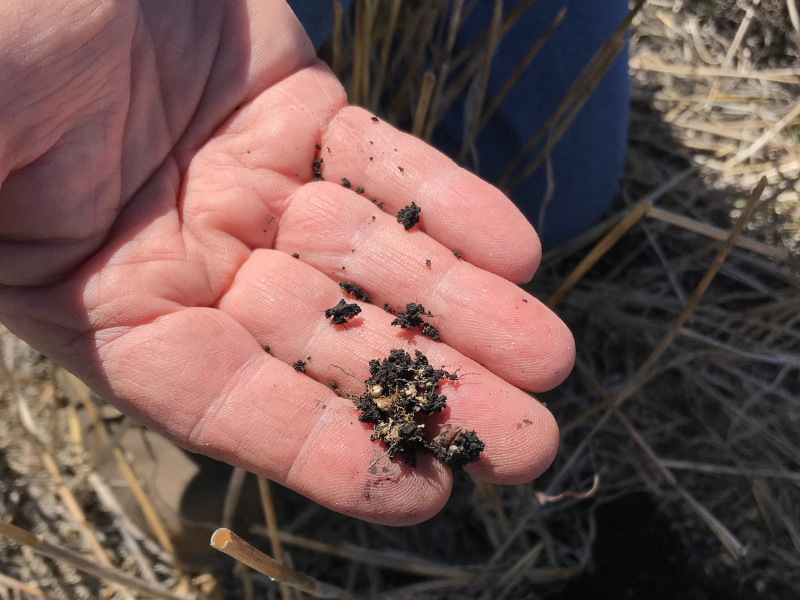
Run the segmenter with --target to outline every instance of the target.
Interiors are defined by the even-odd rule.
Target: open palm
[[[392,348],[420,349],[435,366],[463,373],[457,385],[443,384],[449,407],[432,421],[456,423],[475,430],[487,446],[480,461],[467,468],[474,477],[503,484],[530,481],[548,466],[558,445],[557,428],[548,410],[520,389],[542,391],[560,383],[571,367],[574,349],[569,331],[549,310],[513,284],[533,276],[540,254],[537,235],[504,195],[423,143],[348,105],[339,81],[316,58],[306,35],[283,0],[109,2],[93,0],[28,3],[15,0],[0,9],[0,318],[13,331],[77,374],[126,413],[185,447],[260,473],[336,510],[378,522],[400,524],[422,521],[443,507],[451,486],[450,470],[426,455],[415,468],[383,458],[376,475],[368,469],[382,451],[347,399],[335,395],[328,382],[358,394],[370,359],[386,357]],[[394,307],[416,301],[432,312],[440,343],[390,325],[393,317],[379,308],[385,302]],[[347,327],[334,325],[323,314],[343,297],[338,280],[361,285],[373,300]],[[407,232],[393,216],[412,201],[422,208],[422,222]],[[312,162],[321,156],[323,181],[313,181]],[[299,358],[308,362],[305,375],[291,368]]]

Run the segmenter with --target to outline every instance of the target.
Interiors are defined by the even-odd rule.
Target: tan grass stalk
[[[343,589],[317,580],[279,563],[261,552],[243,540],[227,528],[219,528],[213,534],[211,540],[212,547],[232,557],[238,561],[276,581],[285,583],[314,597],[347,600],[354,600],[359,597]]]
[[[343,21],[343,7],[341,1],[335,0],[333,3],[333,18],[332,41],[332,68],[337,78],[341,79],[342,71],[342,43]]]
[[[477,95],[474,100],[475,115],[462,141],[462,146],[460,154],[456,162],[461,163],[479,133],[483,107],[488,84],[492,61],[501,37],[500,31],[503,17],[503,0],[495,0],[492,16],[488,32],[488,38],[483,57]]]
[[[651,206],[650,202],[644,201],[637,204],[610,232],[606,234],[573,270],[549,298],[545,304],[550,308],[554,308],[566,294],[605,253],[616,244],[619,239],[645,215]]]
[[[428,114],[431,97],[436,80],[435,75],[430,71],[426,71],[423,78],[411,133],[416,137],[420,137],[423,131],[423,127]]]
[[[647,211],[646,216],[705,236],[720,241],[725,240],[729,232],[723,229],[711,226],[680,215],[651,206]],[[784,249],[779,249],[763,243],[739,236],[734,241],[735,246],[778,260],[784,260],[788,258],[788,251]]]
[[[43,592],[39,587],[22,582],[0,573],[0,586],[5,586],[5,587],[18,590],[23,593],[33,597],[43,597]]]
[[[269,482],[265,477],[257,476],[259,492],[266,523],[268,535],[270,540],[273,557],[279,563],[284,564],[283,550],[279,532],[278,525],[271,493]],[[288,600],[292,598],[291,588],[284,583],[280,583],[281,596],[284,600]]]
[[[383,87],[385,76],[387,69],[389,54],[396,29],[401,6],[403,0],[392,0],[390,8],[389,19],[382,43],[380,55],[380,65],[376,75],[376,79],[373,87],[370,108],[373,112],[377,112],[379,102]]]
[[[632,58],[629,63],[629,67],[634,70],[641,70],[687,77],[705,78],[720,77],[739,79],[752,79],[791,84],[800,84],[800,69],[794,68],[762,70],[754,71],[740,71],[732,69],[724,69],[716,67],[706,67],[700,66],[667,64],[651,56],[638,56]]]

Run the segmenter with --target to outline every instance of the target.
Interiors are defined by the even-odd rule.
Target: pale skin
[[[527,393],[548,390],[564,380],[575,359],[571,333],[553,313],[514,284],[531,279],[541,256],[536,232],[503,194],[422,142],[351,106],[338,80],[316,57],[308,38],[283,0],[197,1],[10,0],[0,6],[0,319],[9,329],[86,381],[94,390],[140,422],[187,448],[257,472],[337,511],[385,524],[411,524],[433,516],[448,499],[453,479],[449,469],[426,454],[416,469],[382,458],[375,476],[367,470],[382,451],[347,399],[331,391],[328,381],[360,394],[370,358],[386,357],[392,348],[421,349],[435,366],[463,374],[458,384],[442,383],[449,408],[426,426],[432,437],[443,422],[474,429],[487,446],[480,461],[466,468],[477,479],[506,485],[530,481],[547,469],[558,447],[558,429],[549,411]],[[398,306],[414,301],[432,311],[440,343],[393,327],[382,303]],[[373,299],[347,327],[331,325],[323,313],[343,297],[337,281],[352,281]],[[396,212],[413,201],[422,209],[422,222],[408,232],[395,219]],[[312,182],[312,160],[323,157],[323,182]],[[362,196],[338,184],[343,176],[367,191]],[[294,372],[291,362],[307,359],[307,374]]]

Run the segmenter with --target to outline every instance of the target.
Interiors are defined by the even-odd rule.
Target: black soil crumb
[[[460,470],[467,464],[478,460],[486,445],[478,437],[474,431],[469,431],[459,426],[445,424],[441,433],[436,437],[431,445],[433,454],[453,470]]]
[[[358,187],[357,187],[354,189],[355,193],[362,194],[365,192],[364,188]]]
[[[306,371],[306,362],[302,360],[298,360],[292,365],[295,371],[305,373]]]
[[[425,262],[426,266],[430,267],[431,265],[431,261],[432,260],[428,259],[427,258]]]
[[[349,304],[342,298],[337,305],[331,308],[325,310],[325,318],[332,318],[332,324],[338,325],[342,325],[346,324],[347,320],[352,318],[359,314],[362,310],[356,303]]]
[[[264,350],[267,354],[268,353],[270,352],[270,347],[268,346],[264,346]]]
[[[317,150],[321,150],[322,148],[320,144],[316,144],[315,147]]]
[[[382,202],[381,202],[376,205],[379,209],[383,207],[384,203]]]
[[[383,310],[391,314],[395,315],[397,313],[387,304],[389,303],[384,303],[383,308]]]
[[[459,254],[456,250],[452,250],[452,252],[457,259],[460,259],[461,257],[460,252]]]
[[[299,259],[299,254],[295,252],[291,256],[296,259]]]
[[[400,172],[404,172],[404,168],[402,166],[398,166],[398,168]]]
[[[377,198],[370,198],[370,202],[375,203],[377,203]]]
[[[324,162],[321,157],[314,160],[312,165],[312,169],[314,177],[314,181],[322,181],[324,180],[321,174],[321,166]]]
[[[484,446],[473,432],[468,432],[460,427],[445,426],[444,430],[431,444],[424,440],[424,424],[417,421],[418,416],[429,416],[441,411],[446,406],[446,396],[439,394],[440,380],[445,379],[453,381],[458,379],[456,374],[430,366],[427,358],[417,350],[414,359],[402,349],[392,349],[388,358],[381,361],[374,359],[369,364],[370,376],[365,382],[366,390],[362,395],[353,398],[360,413],[359,421],[374,424],[371,440],[383,440],[388,457],[392,460],[398,452],[403,455],[406,463],[416,467],[417,453],[427,451],[432,453],[454,469],[459,469],[470,462],[477,461]]]
[[[351,188],[351,184],[348,179],[343,177],[342,179],[341,177],[341,185],[346,188]]]
[[[329,381],[329,386],[334,390],[335,390],[339,387],[338,386],[335,381],[331,381],[330,383]]]
[[[528,300],[524,298],[521,300],[526,303],[528,302]]]
[[[377,122],[380,120],[377,117],[373,116],[372,115],[371,119],[373,122]]]
[[[439,340],[439,333],[437,329],[431,325],[424,322],[420,316],[433,316],[430,312],[426,312],[422,304],[408,303],[405,311],[398,311],[396,319],[392,321],[391,325],[397,325],[404,329],[411,329],[417,327],[421,327],[421,332],[423,336],[429,337],[435,341]]]
[[[402,224],[407,232],[409,230],[420,221],[420,217],[421,209],[413,201],[410,206],[406,206],[399,211],[396,217],[398,222]]]
[[[361,287],[356,287],[354,283],[348,282],[339,282],[340,288],[351,295],[358,300],[360,300],[366,303],[371,303],[370,299],[363,291]]]

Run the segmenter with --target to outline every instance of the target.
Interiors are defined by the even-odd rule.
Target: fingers
[[[410,302],[420,303],[435,316],[425,320],[437,328],[443,341],[511,383],[526,390],[543,391],[556,387],[568,374],[574,360],[574,342],[568,329],[555,314],[533,297],[506,280],[458,259],[448,250],[416,227],[408,231],[392,216],[383,213],[366,199],[341,186],[323,182],[304,186],[293,197],[281,220],[275,243],[278,250],[299,254],[301,259],[337,281],[348,281],[362,287],[377,306],[403,307]],[[428,218],[424,209],[421,218]]]
[[[389,469],[373,475],[367,471],[381,450],[370,439],[370,429],[359,422],[350,401],[337,397],[330,389],[293,370],[289,365],[265,352],[242,326],[220,310],[193,308],[169,314],[106,342],[99,351],[109,385],[122,409],[183,446],[269,477],[335,510],[383,524],[408,524],[422,521],[439,511],[449,494],[452,479],[446,467],[429,457],[422,457],[416,470],[399,463],[381,463]]]
[[[345,326],[333,326],[324,316],[325,309],[334,306],[342,296],[338,286],[314,268],[281,252],[263,250],[254,252],[238,273],[233,285],[219,303],[219,308],[241,323],[259,342],[269,346],[272,354],[289,363],[302,359],[306,362],[306,374],[324,383],[332,381],[355,394],[362,391],[370,359],[387,357],[391,349],[400,348],[412,353],[416,347],[428,357],[432,365],[461,373],[456,384],[443,383],[441,392],[447,396],[448,407],[429,427],[445,421],[475,430],[486,446],[480,461],[467,469],[476,477],[497,483],[521,483],[535,478],[551,463],[558,444],[557,426],[549,411],[528,395],[503,381],[450,347],[403,331],[390,325],[392,317],[373,304],[360,304],[363,312]]]
[[[532,278],[541,257],[540,243],[533,229],[519,210],[498,190],[478,177],[455,165],[451,160],[422,141],[399,131],[383,121],[373,121],[370,114],[359,108],[351,107],[340,111],[323,132],[322,141],[323,175],[327,181],[339,182],[342,177],[365,189],[365,195],[384,203],[384,210],[391,214],[414,202],[423,209],[425,231],[448,249],[456,249],[468,262],[515,282],[525,282]]]

